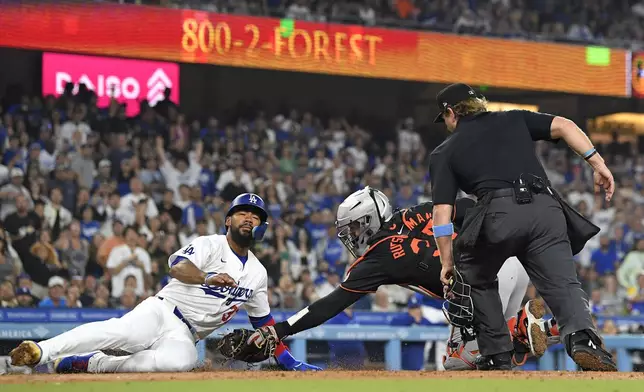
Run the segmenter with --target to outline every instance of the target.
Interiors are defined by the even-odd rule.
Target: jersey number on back
[[[428,236],[433,236],[433,219],[429,219],[429,220],[425,226],[422,231],[422,233]]]
[[[193,255],[194,253],[194,247],[192,245],[188,245],[188,246],[183,252],[183,254],[189,255]]]

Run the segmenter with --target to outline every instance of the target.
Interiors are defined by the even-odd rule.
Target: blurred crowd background
[[[413,118],[401,118],[387,142],[378,138],[359,120],[292,108],[270,113],[256,107],[222,119],[209,114],[191,118],[167,98],[151,108],[143,101],[139,116],[126,118],[124,107],[113,101],[107,108],[96,107],[96,96],[82,86],[75,94],[70,86],[60,98],[25,95],[14,101],[0,95],[0,307],[131,308],[167,283],[167,257],[199,235],[225,232],[224,217],[230,201],[241,192],[256,192],[267,202],[271,223],[266,240],[256,246],[255,253],[268,270],[270,303],[273,308],[300,309],[337,287],[351,258],[335,234],[334,221],[336,206],[350,193],[368,184],[385,191],[395,209],[430,200],[427,157],[435,145],[425,144]],[[417,27],[466,33],[582,40],[619,38],[642,42],[644,6],[633,1],[598,0],[558,2],[546,0],[392,1],[282,1],[276,0],[194,1],[129,1],[246,14],[279,15],[308,20],[360,22],[371,25]],[[539,144],[538,152],[553,184],[585,215],[603,229],[577,257],[579,274],[596,315],[641,314],[644,304],[644,142],[619,143],[616,133],[613,141],[598,146],[614,173],[618,184],[616,197],[609,205],[591,192],[591,172],[584,162],[561,145]],[[406,309],[411,293],[396,287],[385,287],[355,304],[355,310],[392,311]],[[605,323],[605,332],[610,334],[615,324]],[[537,295],[531,286],[525,299]]]
[[[550,0],[111,0],[112,2],[154,5],[176,8],[188,8],[223,13],[243,14],[291,18],[312,21],[359,24],[370,26],[398,27],[470,34],[497,36],[507,38],[528,38],[536,40],[603,43],[613,47],[642,48],[644,41],[644,3],[640,0],[570,0],[566,1]]]

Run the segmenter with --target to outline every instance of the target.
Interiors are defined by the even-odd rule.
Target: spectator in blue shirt
[[[61,277],[57,276],[53,276],[48,280],[49,295],[42,300],[38,305],[39,308],[66,308],[67,306],[65,295],[65,288],[66,284],[65,280]]]
[[[418,198],[414,193],[414,191],[410,184],[406,184],[402,186],[395,199],[395,206],[399,208],[405,208],[417,204]]]
[[[201,190],[204,198],[214,197],[216,192],[216,181],[214,173],[209,167],[202,164],[202,168],[198,179]],[[207,156],[203,159],[207,160]]]
[[[18,302],[18,307],[25,308],[30,308],[34,307],[34,297],[33,297],[29,288],[18,288],[16,291],[16,299]]]
[[[623,260],[627,253],[631,250],[631,246],[629,246],[625,239],[625,235],[624,226],[618,225],[614,228],[613,238],[610,243],[611,250],[615,250],[618,260]]]
[[[101,227],[101,223],[94,219],[94,212],[92,206],[86,205],[82,211],[82,220],[80,224],[81,228],[81,237],[91,243],[93,238],[95,234],[99,232]]]
[[[409,299],[408,306],[408,312],[396,316],[391,319],[390,325],[395,326],[404,326],[406,327],[414,325],[428,326],[432,325],[428,320],[423,317],[421,306],[420,294],[416,294]],[[425,342],[403,342],[402,349],[402,370],[422,370],[424,367]]]
[[[331,225],[327,230],[325,235],[318,243],[315,249],[317,260],[323,260],[327,262],[330,267],[337,268],[340,266],[344,267],[349,261],[349,254],[346,248],[336,234],[337,232],[335,225]]]
[[[322,221],[322,214],[318,211],[314,211],[310,216],[310,220],[304,224],[304,227],[308,233],[311,243],[311,247],[314,248],[317,246],[318,241],[326,238],[328,230],[329,225]]]
[[[600,238],[600,247],[592,253],[591,261],[594,265],[595,269],[599,275],[604,275],[610,273],[614,273],[616,269],[616,264],[618,260],[616,249],[610,247],[610,238],[606,235],[602,235]]]
[[[9,139],[9,147],[5,150],[2,161],[2,165],[9,166],[10,162],[16,158],[16,163],[20,158],[16,156],[20,153],[20,145],[19,147],[20,140],[18,136],[12,135]]]
[[[183,209],[182,220],[182,225],[187,227],[193,232],[196,228],[197,222],[206,218],[205,209],[203,206],[202,200],[201,187],[197,186],[191,190],[192,201]]]

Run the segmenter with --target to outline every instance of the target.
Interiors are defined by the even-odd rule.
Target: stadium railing
[[[296,358],[305,359],[307,354],[307,342],[313,340],[326,341],[341,340],[380,341],[385,342],[385,367],[389,370],[400,370],[402,361],[401,354],[402,343],[423,341],[444,342],[448,337],[447,325],[394,327],[388,325],[396,313],[354,312],[355,324],[341,325],[323,325],[308,331],[303,331],[287,341]],[[126,310],[78,309],[0,309],[0,340],[17,340],[32,339],[38,341],[58,335],[84,323],[103,320],[124,315]],[[615,352],[620,371],[633,371],[633,362],[628,350],[644,350],[644,337],[640,335],[628,335],[604,336],[606,348]],[[539,362],[539,370],[576,370],[576,366],[566,354],[561,344],[550,348]],[[207,339],[218,339],[224,332],[240,327],[251,328],[245,313],[241,310],[222,330],[213,332]],[[644,324],[644,316],[610,318],[618,325]],[[273,311],[273,316],[278,322],[289,317],[293,312]],[[206,349],[205,340],[197,344],[200,360],[205,359]],[[600,325],[605,319],[599,318]]]

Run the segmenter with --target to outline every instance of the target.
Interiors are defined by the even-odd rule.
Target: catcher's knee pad
[[[450,352],[449,347],[447,354],[444,359],[443,364],[446,371],[472,370],[476,369],[475,361],[479,356],[478,346],[475,340],[464,344],[462,343],[456,348]]]

